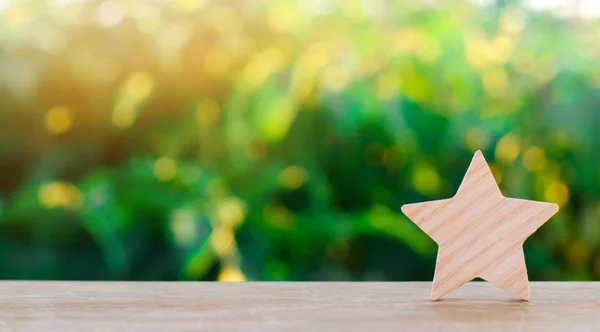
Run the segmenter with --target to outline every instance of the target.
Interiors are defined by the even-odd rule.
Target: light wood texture
[[[530,293],[526,266],[522,247],[525,240],[554,215],[560,208],[555,204],[508,198],[503,196],[482,153],[477,151],[456,195],[449,199],[406,205],[401,208],[403,212],[438,244],[438,253],[431,294],[431,300],[436,301],[462,285],[476,278],[481,278],[506,290],[524,300],[530,300]]]
[[[256,331],[264,332],[275,331],[479,331],[600,331],[600,283],[532,283],[531,288],[535,295],[531,302],[517,301],[508,293],[488,283],[474,282],[466,284],[450,297],[436,302],[429,301],[428,293],[431,283],[174,283],[0,282],[0,331]]]

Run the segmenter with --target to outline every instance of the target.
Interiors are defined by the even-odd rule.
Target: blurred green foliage
[[[600,24],[595,17],[566,16],[533,9],[514,1],[487,1],[487,6],[469,5],[459,1],[231,1],[226,0],[0,1],[0,250],[0,278],[144,280],[431,280],[437,246],[400,213],[402,204],[453,196],[476,149],[483,150],[506,196],[555,202],[562,210],[524,245],[531,280],[590,280],[600,278],[600,134],[600,66]]]

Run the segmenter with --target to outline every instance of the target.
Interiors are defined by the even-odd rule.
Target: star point
[[[481,151],[477,151],[455,196],[448,199],[404,205],[401,211],[438,244],[438,252],[431,296],[432,301],[437,301],[462,285],[476,278],[481,278],[508,291],[523,300],[529,301],[530,295],[528,277],[522,246],[526,239],[558,212],[559,208],[556,204],[503,197],[501,192]]]

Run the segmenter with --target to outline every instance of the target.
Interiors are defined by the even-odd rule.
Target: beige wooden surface
[[[432,302],[429,297],[431,283],[100,283],[78,282],[6,282],[0,282],[0,331],[486,331],[600,331],[600,283],[531,283],[532,298],[530,302],[516,300],[508,293],[488,283],[480,282],[467,284],[440,301]]]

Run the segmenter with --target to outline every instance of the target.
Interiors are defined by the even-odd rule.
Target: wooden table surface
[[[479,282],[467,284],[439,302],[429,301],[431,283],[172,283],[68,282],[0,281],[0,331],[414,331],[600,331],[600,283],[531,283],[532,298],[530,302],[515,300],[506,292],[487,283]]]

